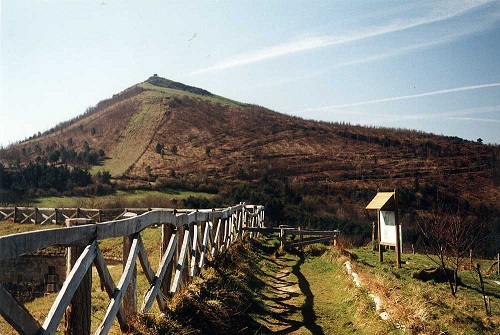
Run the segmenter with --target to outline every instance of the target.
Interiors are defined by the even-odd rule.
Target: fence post
[[[39,211],[37,207],[35,207],[34,210],[35,210],[34,217],[34,224],[37,225],[39,220],[38,219],[39,215]]]
[[[14,213],[13,222],[16,223],[17,223],[16,220],[18,212],[17,206],[15,206],[14,209]]]
[[[497,253],[497,275],[500,275],[500,253]]]
[[[65,312],[65,335],[89,335],[91,330],[91,301],[92,279],[92,267],[89,267]],[[83,247],[67,247],[66,270],[66,274],[68,275],[76,261],[84,249]],[[66,219],[66,227],[70,227],[82,224],[92,223],[92,220],[72,219]]]
[[[280,230],[280,235],[279,233],[280,241],[280,247],[283,248],[284,248],[286,238],[285,236],[285,232],[282,225],[279,226]]]
[[[133,273],[131,277],[130,282],[124,295],[122,304],[124,309],[125,314],[128,320],[132,319],[137,313],[137,267],[135,263],[133,266]],[[122,261],[123,265],[123,269],[125,269],[128,257],[131,250],[132,245],[133,241],[133,235],[128,235],[123,237],[123,256]]]

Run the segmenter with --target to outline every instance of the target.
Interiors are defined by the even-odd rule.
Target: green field
[[[33,199],[28,205],[31,206],[53,208],[73,208],[77,207],[84,208],[103,208],[112,207],[116,208],[135,207],[169,207],[172,199],[179,200],[185,199],[191,196],[196,197],[213,198],[213,194],[180,190],[167,190],[163,191],[151,190],[118,190],[113,194],[104,196],[88,197],[63,197],[53,196],[41,197]],[[168,206],[162,206],[162,203],[168,204]]]

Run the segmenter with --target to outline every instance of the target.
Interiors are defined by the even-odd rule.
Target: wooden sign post
[[[401,266],[401,249],[402,249],[399,217],[398,202],[396,191],[392,192],[378,192],[377,194],[367,206],[366,209],[371,210],[377,210],[378,236],[379,261],[383,263],[383,245],[394,246],[396,251],[396,264],[399,269]]]

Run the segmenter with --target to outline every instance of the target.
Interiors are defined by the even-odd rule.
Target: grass
[[[214,195],[209,193],[180,190],[167,190],[163,191],[151,190],[143,190],[137,189],[135,190],[118,190],[113,194],[104,196],[88,197],[64,197],[50,196],[35,198],[30,205],[32,206],[52,208],[72,208],[76,207],[87,208],[104,208],[110,205],[114,207],[167,207],[165,206],[148,206],[155,203],[159,205],[163,203],[170,204],[171,199],[182,200],[191,196],[198,197],[212,198]]]
[[[484,309],[484,303],[479,288],[477,275],[472,271],[465,269],[458,273],[463,284],[459,287],[456,297],[452,297],[447,283],[424,282],[413,278],[413,274],[423,269],[436,266],[424,255],[402,254],[402,269],[395,268],[395,254],[392,250],[384,254],[385,263],[379,264],[378,260],[378,253],[363,248],[350,251],[356,260],[357,270],[371,288],[389,304],[389,313],[409,330],[413,332],[459,334],[496,334],[500,326],[500,286],[494,282],[500,279],[498,275],[490,274],[483,274],[486,284],[486,292],[490,296],[492,316],[487,316]],[[483,269],[488,269],[493,261],[482,260]]]
[[[148,82],[145,82],[138,85],[145,89],[152,90],[157,92],[164,93],[160,96],[188,96],[188,97],[200,99],[214,103],[218,103],[226,105],[229,105],[237,107],[244,107],[247,105],[221,96],[214,95],[210,96],[204,96],[185,91],[179,90],[163,87],[156,86]]]
[[[494,283],[500,280],[498,275],[485,275],[487,293],[492,297],[492,317],[486,316],[482,306],[482,297],[478,290],[473,273],[469,271],[461,271],[461,279],[464,285],[460,287],[456,298],[452,297],[445,283],[423,282],[412,277],[413,273],[432,265],[425,255],[403,255],[403,265],[401,269],[395,269],[394,252],[386,252],[384,264],[378,264],[378,254],[366,248],[354,249],[345,253],[323,245],[305,247],[304,252],[287,253],[279,249],[279,241],[273,237],[237,243],[210,263],[210,267],[202,275],[172,298],[167,300],[168,310],[165,317],[160,317],[157,306],[150,314],[141,316],[134,323],[136,329],[134,334],[272,334],[404,334],[496,334],[500,326],[500,286]],[[122,259],[122,238],[100,241],[100,247],[108,261],[108,267],[115,282],[119,281],[123,265],[110,259]],[[92,299],[93,303],[92,324],[94,330],[102,319],[109,300],[106,294],[100,288],[98,276],[94,269]],[[150,262],[155,271],[159,260],[160,229],[148,228],[141,233]],[[55,298],[55,293],[26,304],[27,308],[42,322]],[[382,298],[385,309],[391,318],[388,322],[379,318],[369,293],[374,293]],[[350,258],[362,281],[363,287],[356,287],[342,264]],[[7,231],[20,232],[34,225],[22,225],[5,222],[0,225],[0,235]],[[138,297],[142,296],[149,286],[138,261]],[[110,334],[121,334],[116,320]],[[0,330],[8,329],[0,317]],[[489,261],[483,261],[483,267],[488,269]]]
[[[342,264],[344,260],[336,250],[321,246],[305,248],[304,253],[283,253],[261,254],[263,266],[259,267],[262,271],[259,276],[267,283],[256,297],[269,309],[269,313],[262,318],[262,322],[273,332],[281,334],[383,334],[400,333],[393,323],[386,323],[379,319],[366,292],[355,287]]]

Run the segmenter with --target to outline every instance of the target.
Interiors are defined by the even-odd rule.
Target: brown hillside
[[[322,197],[327,209],[340,216],[343,209],[331,202],[342,203],[348,195],[360,189],[361,201],[356,206],[362,208],[363,201],[377,189],[412,188],[417,184],[436,188],[443,193],[475,205],[482,203],[497,209],[499,204],[499,147],[479,144],[458,139],[403,130],[379,129],[306,120],[274,112],[258,106],[241,104],[186,85],[176,86],[162,78],[152,77],[145,82],[134,86],[99,104],[77,119],[60,125],[43,135],[4,149],[0,156],[5,164],[13,157],[21,157],[22,164],[34,159],[47,147],[54,144],[81,149],[85,140],[92,148],[104,150],[107,158],[99,169],[109,170],[114,177],[129,185],[143,186],[175,179],[191,180],[201,182],[228,180],[261,182],[270,179],[285,180],[301,194],[303,203],[312,197]]]

